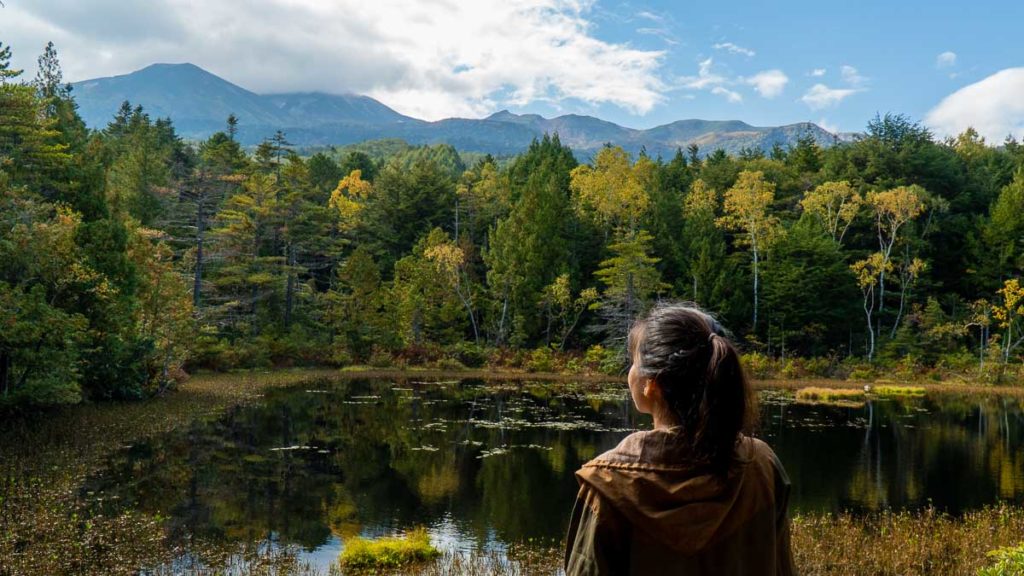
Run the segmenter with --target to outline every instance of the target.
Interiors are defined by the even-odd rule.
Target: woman
[[[632,433],[615,448],[587,463],[576,473],[580,486],[568,533],[565,564],[567,576],[583,574],[684,575],[793,575],[787,512],[789,481],[779,460],[766,443],[746,435],[757,416],[752,393],[735,347],[719,323],[694,305],[659,305],[632,328],[627,347],[632,361],[628,376],[629,391],[638,410],[653,415],[654,430]]]

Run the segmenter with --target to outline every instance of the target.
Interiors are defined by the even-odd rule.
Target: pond
[[[259,405],[233,409],[216,421],[204,422],[124,448],[112,456],[103,472],[87,481],[82,494],[106,507],[130,506],[169,518],[173,540],[221,542],[271,541],[298,546],[312,564],[325,566],[336,558],[347,537],[390,534],[423,524],[442,548],[502,552],[508,544],[529,541],[553,544],[562,539],[577,487],[573,474],[582,463],[617,444],[629,432],[650,427],[650,419],[635,412],[623,385],[515,382],[318,379],[293,387],[270,390]],[[792,507],[797,512],[920,508],[928,505],[955,514],[1001,500],[1024,503],[1024,408],[1021,400],[990,396],[970,398],[948,395],[836,405],[797,404],[789,392],[762,390],[760,435],[776,449],[793,483]]]

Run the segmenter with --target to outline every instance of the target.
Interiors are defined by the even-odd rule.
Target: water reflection
[[[811,511],[874,510],[883,508],[912,509],[928,505],[955,514],[1003,499],[1017,501],[1024,499],[1024,422],[1021,401],[995,397],[971,398],[943,395],[935,397],[868,400],[862,408],[848,408],[791,404],[764,408],[763,432],[786,465],[794,485],[794,503],[798,509]]]
[[[271,391],[259,406],[233,410],[216,422],[201,423],[126,449],[113,457],[106,471],[83,486],[109,507],[130,506],[171,517],[172,536],[185,544],[192,540],[220,542],[272,540],[304,547],[318,564],[334,558],[346,539],[354,535],[380,535],[424,524],[446,548],[502,549],[505,544],[530,539],[561,539],[577,487],[573,472],[585,461],[616,444],[628,431],[649,426],[649,419],[634,412],[623,387],[539,384],[486,385],[473,381],[434,383],[411,381],[314,381],[299,387]],[[993,397],[980,399],[950,397],[868,401],[859,406],[797,405],[787,393],[762,393],[762,435],[774,446],[793,480],[793,507],[802,511],[916,508],[930,503],[953,514],[1001,499],[1024,501],[1024,414],[1020,401]]]

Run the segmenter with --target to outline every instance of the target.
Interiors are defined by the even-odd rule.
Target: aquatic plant
[[[923,396],[926,391],[924,387],[914,386],[886,385],[880,385],[872,387],[870,392],[875,395],[884,397],[901,396]]]
[[[395,568],[425,562],[437,558],[441,553],[432,545],[425,529],[417,528],[400,537],[388,537],[371,540],[359,537],[349,539],[339,557],[339,564],[344,570],[361,571],[370,571]]]
[[[799,401],[812,402],[830,402],[842,400],[855,400],[864,398],[864,391],[860,389],[850,388],[805,387],[796,391],[796,399]]]

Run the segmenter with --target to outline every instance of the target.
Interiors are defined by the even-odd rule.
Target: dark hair
[[[655,380],[692,451],[695,460],[711,467],[714,472],[723,475],[728,472],[741,433],[750,432],[756,419],[756,406],[749,382],[741,365],[739,354],[728,333],[711,315],[691,303],[664,303],[656,306],[646,316],[635,323],[629,334],[628,347],[630,358],[642,375]]]

